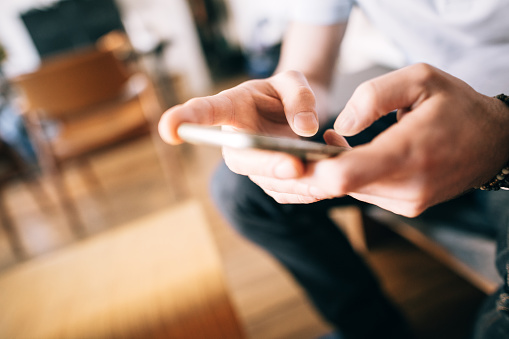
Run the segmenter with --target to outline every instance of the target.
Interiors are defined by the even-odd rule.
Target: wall
[[[209,92],[211,81],[186,0],[117,0],[124,20],[125,25],[135,47],[142,51],[150,49],[158,39],[167,39],[171,41],[171,45],[165,53],[165,62],[168,72],[183,75],[190,95],[203,95]],[[32,7],[50,4],[55,0],[0,0],[0,41],[6,48],[9,56],[3,67],[4,72],[9,76],[13,76],[30,71],[36,68],[40,60],[28,34],[18,14]]]

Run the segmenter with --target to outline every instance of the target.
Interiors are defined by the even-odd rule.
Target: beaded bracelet
[[[481,190],[498,190],[502,189],[505,190],[509,190],[509,161],[504,168],[492,179],[488,182],[480,187]],[[505,103],[509,108],[509,96],[502,94],[500,94],[494,97]]]

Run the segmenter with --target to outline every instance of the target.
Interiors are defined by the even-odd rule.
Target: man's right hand
[[[159,124],[159,131],[161,136],[167,143],[176,144],[181,142],[177,132],[178,126],[185,122],[206,125],[223,125],[230,126],[235,129],[269,135],[274,135],[290,137],[307,136],[313,136],[318,130],[318,120],[315,96],[306,79],[299,71],[286,71],[264,80],[251,80],[212,96],[192,99],[181,105],[177,105],[164,113]],[[303,164],[297,158],[281,153],[275,157],[273,153],[251,150],[242,151],[232,150],[223,151],[236,154],[227,158],[227,163],[232,170],[241,174],[274,175],[280,178],[290,178],[300,175],[303,171]],[[281,163],[280,169],[270,173],[265,173],[267,168],[276,168],[275,163]]]

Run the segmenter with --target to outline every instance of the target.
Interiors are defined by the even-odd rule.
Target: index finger
[[[297,71],[289,71],[275,75],[267,80],[252,80],[212,96],[192,99],[182,105],[177,105],[164,113],[159,124],[159,133],[166,142],[176,144],[182,142],[177,133],[177,129],[180,124],[186,122],[207,125],[228,125],[239,128],[243,128],[257,126],[259,121],[264,119],[270,123],[280,120],[276,115],[280,113],[282,118],[284,112],[289,125],[298,135],[307,136],[315,134],[318,128],[318,121],[316,112],[314,95],[305,77]]]
[[[230,125],[234,120],[234,110],[233,101],[229,98],[229,94],[225,91],[213,96],[192,99],[183,104],[175,106],[165,112],[161,118],[158,126],[159,134],[165,142],[172,144],[177,144],[182,142],[177,133],[177,129],[179,125],[185,122],[207,125]]]
[[[435,82],[429,80],[436,74],[442,73],[438,69],[426,64],[415,64],[386,74],[365,82],[358,87],[335,122],[334,128],[339,134],[347,136],[355,135],[366,128],[382,116],[397,109],[413,109],[429,95],[429,91]]]
[[[252,149],[238,149],[223,147],[223,155],[225,162],[232,172],[243,175],[253,175],[277,178],[282,179],[294,178],[300,176],[304,171],[304,165],[302,161],[294,156],[282,152],[262,150]]]

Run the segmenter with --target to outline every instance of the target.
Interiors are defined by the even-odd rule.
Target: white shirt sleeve
[[[353,5],[354,0],[296,0],[292,5],[291,19],[295,21],[313,24],[328,25],[347,21]]]

